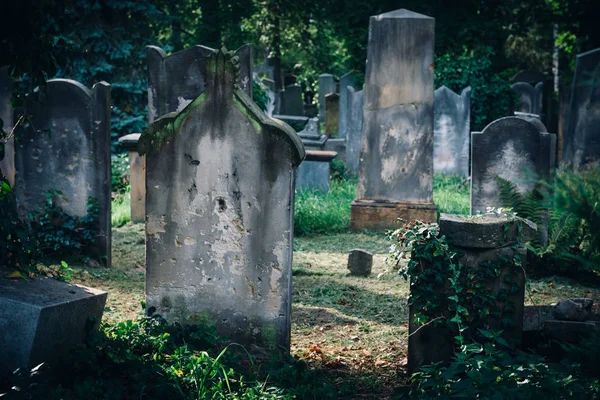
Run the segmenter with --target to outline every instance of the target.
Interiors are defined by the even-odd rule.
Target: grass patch
[[[460,176],[435,174],[433,184],[433,196],[434,202],[437,206],[440,213],[444,213],[470,215],[470,183],[468,179]]]
[[[111,223],[113,227],[122,227],[131,220],[131,208],[130,193],[128,188],[125,193],[121,194],[117,194],[112,200],[111,209]]]

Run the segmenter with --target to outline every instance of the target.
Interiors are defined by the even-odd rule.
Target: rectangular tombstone
[[[497,176],[514,183],[520,192],[526,192],[532,190],[539,178],[549,178],[555,163],[556,135],[542,132],[543,126],[542,122],[534,123],[518,117],[505,117],[497,120],[488,125],[481,133],[476,132],[472,133],[471,155],[472,167],[471,190],[471,215],[483,212],[489,207],[502,207],[497,186]]]
[[[434,114],[434,172],[445,174],[458,175],[465,177],[469,176],[470,107],[470,87],[465,88],[459,95],[443,85],[435,91]]]
[[[333,151],[306,150],[306,160],[298,167],[296,179],[296,189],[309,189],[318,190],[325,193],[329,192],[330,174],[330,161],[334,159],[337,155],[337,153]]]
[[[360,170],[357,197],[351,207],[351,229],[386,229],[398,227],[398,219],[411,220],[436,221],[437,210],[433,202],[433,83],[434,19],[403,9],[370,17],[369,39],[364,94],[363,132],[361,145]]]
[[[334,76],[330,74],[326,73],[319,76],[319,88],[318,93],[319,99],[319,110],[318,112],[320,121],[325,121],[326,109],[326,95],[330,93],[336,93],[336,82]]]
[[[130,205],[131,221],[135,223],[145,222],[145,195],[146,191],[145,184],[145,167],[146,169],[145,157],[138,154],[137,149],[140,133],[135,133],[119,137],[119,144],[129,152],[130,174],[129,173],[130,189]]]
[[[348,100],[349,96],[348,93],[348,89],[352,87],[353,91],[356,84],[356,78],[352,72],[349,72],[340,77],[340,91],[339,114],[339,131],[338,133],[340,137],[345,138],[347,135],[347,130],[349,115],[351,113],[351,109]]]
[[[92,322],[91,327],[95,330],[100,324],[107,296],[106,292],[39,276],[32,280],[15,280],[2,278],[12,271],[0,267],[0,342],[0,378],[11,373],[18,368],[32,368],[43,362],[55,363],[63,358],[69,350],[83,343],[90,332],[88,319]]]
[[[302,94],[302,88],[298,85],[293,84],[285,87],[285,89],[282,93],[281,102],[281,110],[280,114],[284,115],[297,116],[304,116],[304,106]]]
[[[600,48],[578,55],[577,58],[567,125],[564,139],[563,162],[575,166],[579,166],[591,161],[600,160]]]
[[[340,98],[339,94],[335,93],[331,93],[326,96],[326,105],[325,128],[325,133],[329,136],[338,136],[339,131],[339,116]]]
[[[147,46],[148,84],[148,122],[151,123],[163,115],[172,112],[179,112],[194,99],[204,91],[205,85],[204,67],[205,57],[214,50],[206,46],[196,45],[169,55],[163,50],[156,46]],[[252,97],[252,52],[251,45],[247,44],[236,50],[240,65],[240,72],[238,84],[248,95]]]
[[[511,85],[511,89],[518,95],[519,101],[519,105],[515,111],[532,114],[540,116],[542,115],[543,96],[543,89],[544,85],[543,82],[539,82],[534,86],[526,82],[516,82]]]
[[[363,112],[363,90],[357,92],[351,87],[347,87],[347,92],[348,118],[346,133],[346,140],[347,144],[346,151],[346,169],[352,176],[357,176],[359,172],[360,158],[360,147],[362,134]]]
[[[206,59],[206,90],[181,112],[167,115],[152,124],[141,136],[137,150],[146,157],[146,299],[148,307],[152,307],[169,322],[192,324],[201,322],[215,325],[219,333],[243,345],[257,358],[281,357],[289,352],[290,339],[291,283],[295,170],[305,156],[304,149],[298,135],[286,124],[267,117],[242,90],[235,88],[236,64],[232,53],[223,48]]]
[[[57,204],[69,215],[83,217],[89,213],[87,208],[89,197],[97,200],[99,208],[98,227],[95,247],[86,251],[96,256],[107,258],[107,267],[111,261],[111,142],[110,119],[110,85],[105,82],[96,83],[91,91],[75,80],[55,79],[50,81],[34,95],[28,97],[26,108],[32,119],[33,124],[18,127],[19,141],[15,149],[16,180],[14,188],[19,219],[26,220],[31,212],[41,211],[46,203],[46,192],[58,190],[62,193]]]
[[[341,138],[329,138],[325,143],[324,150],[329,151],[333,151],[337,153],[336,159],[340,160],[345,162],[346,158],[346,140]]]
[[[0,68],[0,120],[2,120],[2,129],[8,137],[14,125],[13,116],[14,112],[11,103],[13,88],[13,83],[8,74],[8,67]],[[0,174],[5,177],[10,185],[14,186],[15,173],[14,158],[14,136],[4,143],[4,150],[0,149]]]

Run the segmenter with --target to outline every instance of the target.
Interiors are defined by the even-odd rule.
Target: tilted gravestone
[[[350,108],[348,102],[348,87],[353,89],[356,84],[356,78],[352,72],[349,72],[340,77],[340,92],[339,115],[339,136],[343,138],[347,137],[347,130],[348,120],[350,112]]]
[[[363,132],[361,145],[360,168],[357,196],[351,207],[351,229],[386,229],[398,227],[398,218],[409,220],[417,219],[434,222],[437,218],[437,210],[433,202],[433,79],[434,19],[426,16],[402,9],[370,17],[368,50],[364,94]]]
[[[15,172],[14,163],[14,137],[8,138],[13,127],[13,109],[11,105],[11,100],[13,88],[13,83],[8,74],[7,68],[4,67],[0,69],[0,119],[2,123],[1,127],[7,139],[2,140],[2,135],[0,135],[0,146],[4,146],[0,150],[0,174],[5,177],[10,185],[14,185]]]
[[[302,88],[298,85],[293,84],[293,85],[286,86],[284,90],[281,94],[281,115],[300,116],[304,116],[304,107],[302,95]]]
[[[362,133],[363,117],[363,90],[356,92],[352,87],[348,87],[347,92],[348,118],[346,138],[347,145],[346,150],[346,169],[351,175],[355,176],[359,174],[360,156],[360,149]]]
[[[180,111],[205,90],[205,78],[204,73],[206,56],[210,55],[214,50],[208,47],[196,45],[169,55],[157,46],[147,46],[148,84],[148,122],[150,123],[167,113]],[[246,44],[236,51],[240,61],[239,85],[248,95],[252,97],[252,54],[251,45]]]
[[[511,89],[518,95],[519,101],[519,105],[515,111],[532,114],[541,115],[542,114],[543,98],[543,82],[539,82],[534,86],[526,82],[516,82],[511,85]]]
[[[459,96],[447,87],[443,86],[435,90],[434,115],[434,172],[446,174],[458,175],[466,177],[469,175],[469,150],[470,128],[470,87],[465,88]]]
[[[318,92],[319,100],[319,118],[321,121],[325,121],[326,109],[326,95],[330,93],[336,93],[336,82],[334,76],[330,74],[321,74],[319,77],[319,88]]]
[[[506,117],[497,120],[488,125],[481,133],[477,132],[472,133],[471,148],[472,175],[471,182],[471,215],[486,211],[488,207],[502,207],[497,184],[497,177],[502,178],[513,183],[519,192],[526,192],[532,190],[539,178],[548,178],[555,165],[556,135],[540,131],[540,125],[536,125],[518,117]]]
[[[170,114],[153,123],[141,136],[137,151],[146,155],[146,302],[168,321],[189,324],[202,322],[216,325],[218,332],[243,345],[257,357],[271,357],[289,352],[290,328],[294,185],[294,172],[306,154],[301,142],[294,130],[282,122],[268,118],[237,85],[237,64],[233,52],[222,49],[206,59],[206,90],[179,113]]]
[[[46,203],[46,192],[58,190],[62,193],[57,200],[64,212],[72,216],[83,217],[87,215],[89,197],[98,201],[98,232],[94,248],[87,250],[102,257],[107,256],[107,265],[110,266],[111,246],[111,150],[110,127],[110,85],[105,82],[96,83],[91,91],[77,81],[63,79],[51,80],[35,94],[27,99],[26,108],[32,123],[18,128],[17,136],[19,140],[15,148],[16,181],[15,186],[16,203],[20,219],[25,220],[31,212],[41,211]]]
[[[326,95],[325,100],[326,104],[325,127],[325,133],[329,136],[338,136],[339,124],[340,97],[340,95],[336,93],[331,93]]]
[[[565,131],[563,161],[574,166],[579,166],[588,162],[600,159],[600,48],[578,55],[577,58],[569,111],[567,127]]]

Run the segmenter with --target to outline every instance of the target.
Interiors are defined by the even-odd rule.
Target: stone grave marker
[[[497,185],[497,176],[514,183],[520,192],[532,190],[538,178],[548,178],[555,164],[556,141],[556,135],[540,132],[540,126],[519,117],[505,117],[497,120],[488,125],[481,133],[476,132],[472,133],[471,148],[472,175],[471,184],[471,215],[486,211],[488,207],[501,207]]]
[[[447,87],[443,86],[435,90],[434,115],[434,172],[461,176],[465,177],[469,176],[469,151],[470,129],[470,87],[465,88],[459,96]]]
[[[351,229],[383,229],[398,228],[398,219],[432,221],[437,220],[437,209],[433,203],[433,80],[434,18],[402,9],[371,17],[364,91],[363,120],[359,178],[357,196],[351,207]]]
[[[219,333],[244,346],[257,358],[279,357],[289,353],[290,340],[291,280],[293,228],[294,182],[295,170],[306,155],[298,135],[286,124],[267,117],[237,85],[237,63],[233,53],[222,48],[206,59],[206,90],[180,112],[166,115],[146,129],[139,140],[138,151],[146,157],[146,302],[168,321],[185,324],[206,323],[216,326]]]
[[[306,149],[306,158],[298,168],[296,178],[296,189],[315,189],[327,193],[330,187],[330,162],[338,155],[335,151],[330,151]]]
[[[564,144],[563,161],[573,166],[579,166],[591,161],[600,159],[600,48],[581,54],[577,56],[574,80],[572,85],[571,102],[569,108],[567,127],[565,133]]]
[[[99,207],[98,230],[95,248],[87,250],[100,257],[106,257],[109,267],[111,254],[111,150],[110,127],[110,85],[105,82],[96,83],[91,91],[75,80],[55,79],[47,82],[46,86],[27,99],[26,109],[32,118],[33,124],[18,127],[19,141],[15,149],[16,180],[14,189],[19,219],[26,220],[31,212],[42,210],[46,202],[46,192],[58,190],[62,193],[57,200],[60,207],[69,215],[83,217],[88,214],[88,198],[96,199]]]
[[[145,179],[145,170],[146,166],[145,157],[138,154],[137,149],[140,133],[125,135],[119,138],[119,144],[129,152],[130,176],[129,175],[130,187],[130,207],[131,221],[137,223],[145,221],[145,196],[146,192]]]
[[[284,91],[282,93],[281,110],[280,115],[300,116],[304,116],[304,105],[302,95],[302,88],[298,85],[294,84],[285,87]]]
[[[349,72],[340,77],[340,89],[339,112],[339,136],[343,138],[347,137],[347,130],[349,115],[351,111],[348,101],[349,96],[348,93],[348,88],[352,88],[354,90],[356,83],[356,78],[352,72]]]
[[[346,134],[347,147],[346,150],[346,169],[352,176],[357,176],[359,172],[360,156],[360,149],[362,133],[363,115],[363,91],[355,91],[352,87],[348,87],[347,89],[348,120]]]
[[[326,95],[325,101],[326,105],[325,126],[325,133],[329,136],[338,136],[339,130],[339,120],[340,102],[340,98],[339,94],[335,93],[330,93]]]
[[[349,251],[348,263],[347,268],[349,269],[351,275],[368,277],[372,273],[373,258],[373,254],[365,250],[359,249],[353,249]]]
[[[0,69],[0,120],[2,120],[2,129],[6,135],[9,135],[14,125],[13,116],[13,109],[11,105],[11,101],[13,88],[13,83],[8,74],[7,66]],[[15,173],[14,158],[14,137],[9,139],[4,144],[4,155],[2,159],[2,152],[0,149],[0,172],[7,180],[10,185],[14,186]]]
[[[516,82],[511,85],[511,89],[518,95],[519,101],[519,105],[515,111],[532,114],[535,114],[541,116],[543,103],[543,82],[539,82],[533,86],[526,82]]]
[[[148,83],[148,122],[150,123],[167,113],[180,111],[194,99],[204,91],[205,86],[204,65],[206,56],[210,55],[213,49],[200,45],[196,45],[168,55],[158,46],[147,46]],[[252,97],[252,52],[251,45],[247,44],[238,49],[235,53],[239,56],[240,68],[238,84],[248,95]]]
[[[319,118],[321,121],[325,121],[326,109],[326,95],[330,93],[336,93],[336,82],[334,76],[330,74],[326,73],[319,76],[319,88],[318,92],[319,102]]]

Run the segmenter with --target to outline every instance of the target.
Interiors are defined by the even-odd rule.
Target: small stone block
[[[579,322],[569,321],[549,320],[544,323],[544,330],[550,339],[556,340],[560,342],[576,342],[590,335],[600,333],[600,322]]]
[[[20,367],[31,368],[43,362],[55,361],[67,354],[70,349],[84,341],[90,326],[88,320],[93,321],[92,328],[97,329],[101,320],[107,296],[106,292],[39,276],[35,280],[13,279],[4,278],[10,271],[0,267],[0,361],[0,375],[8,374]]]
[[[351,275],[362,276],[366,277],[370,275],[372,270],[373,260],[373,254],[367,251],[359,249],[354,249],[350,251],[348,259],[348,268],[350,271]]]
[[[576,321],[580,322],[589,320],[592,313],[593,300],[590,298],[571,298],[559,302],[554,306],[552,314],[557,320],[570,321]]]
[[[413,203],[361,200],[355,200],[351,206],[351,217],[350,230],[374,230],[397,229],[403,226],[398,219],[400,218],[405,221],[420,220],[426,222],[435,222],[437,219],[437,207],[432,203]]]
[[[525,306],[523,314],[523,332],[535,331],[539,331],[543,329],[545,321],[553,319],[552,314],[553,306]]]

